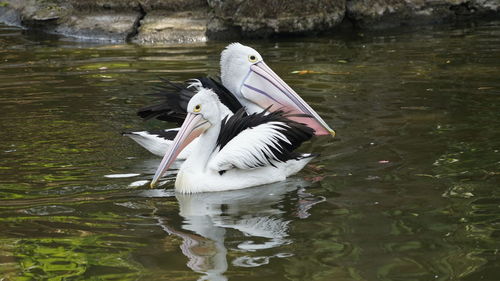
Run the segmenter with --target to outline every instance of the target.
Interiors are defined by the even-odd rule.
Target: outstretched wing
[[[208,167],[217,171],[222,172],[235,167],[241,169],[248,169],[266,166],[275,166],[275,162],[285,162],[291,159],[297,159],[300,154],[294,152],[303,142],[309,140],[314,134],[314,130],[301,123],[288,119],[288,117],[299,116],[296,114],[293,115],[278,111],[267,114],[266,110],[260,113],[246,116],[243,110],[239,110],[234,116],[228,118],[226,117],[222,122],[221,132],[217,141],[217,152],[208,164]],[[299,117],[307,117],[304,114]]]
[[[152,95],[159,97],[163,100],[160,103],[145,107],[140,109],[137,113],[140,117],[146,120],[154,118],[165,121],[174,122],[181,124],[185,119],[187,107],[190,99],[194,96],[197,91],[197,87],[192,87],[193,83],[184,84],[174,83],[166,79],[161,79],[164,83],[155,87],[155,91]],[[233,112],[235,112],[242,107],[241,103],[236,99],[232,93],[227,90],[224,86],[212,78],[207,77],[203,77],[191,81],[196,81],[196,84],[200,83],[202,87],[211,89],[216,93],[223,104]]]

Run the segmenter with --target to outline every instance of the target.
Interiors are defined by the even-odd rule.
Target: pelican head
[[[223,85],[231,91],[250,112],[259,112],[263,109],[271,107],[271,111],[280,110],[312,116],[314,118],[296,118],[299,122],[304,123],[315,130],[315,135],[326,135],[330,134],[335,137],[335,132],[329,126],[303,99],[270,68],[265,63],[261,55],[254,49],[239,43],[232,43],[225,48],[221,54],[221,78]]]
[[[220,124],[220,102],[216,94],[212,90],[204,88],[199,88],[199,91],[190,100],[187,107],[187,115],[183,123],[171,145],[170,145],[155,174],[151,183],[152,188],[158,180],[168,169],[182,150],[186,146],[218,121]]]

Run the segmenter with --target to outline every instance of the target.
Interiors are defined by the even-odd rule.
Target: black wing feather
[[[158,137],[162,138],[166,140],[174,140],[177,135],[178,131],[179,130],[175,130],[169,129],[171,130],[153,130],[147,131],[148,133],[152,135],[156,135]]]
[[[155,91],[152,95],[161,98],[163,102],[139,109],[137,115],[146,120],[155,118],[159,120],[180,123],[185,119],[187,104],[195,92],[191,89],[186,88],[183,84],[179,84],[171,82],[165,79],[161,79],[164,83],[153,88]]]
[[[240,109],[231,117],[225,117],[222,121],[221,132],[218,137],[216,145],[221,149],[235,137],[244,130],[250,128],[269,122],[281,122],[279,131],[288,139],[290,143],[285,142],[281,139],[277,141],[277,148],[269,147],[273,155],[267,157],[268,163],[258,162],[257,166],[265,166],[270,164],[274,166],[271,160],[285,162],[291,159],[299,159],[301,154],[294,152],[302,143],[310,139],[314,136],[314,130],[306,125],[289,119],[291,117],[304,117],[313,118],[305,114],[290,114],[282,111],[268,112],[269,107],[260,113],[255,113],[247,116],[244,109]]]
[[[184,84],[174,83],[166,79],[159,78],[163,81],[163,84],[154,87],[155,93],[151,94],[151,95],[159,97],[163,100],[160,103],[142,108],[137,113],[137,115],[146,120],[154,118],[164,121],[173,122],[180,124],[185,120],[188,102],[196,93],[196,87],[187,88],[188,85]],[[242,107],[241,103],[235,98],[233,94],[217,81],[209,77],[198,78],[204,88],[212,89],[218,96],[221,102],[227,106],[231,111],[235,112]]]
[[[216,80],[209,77],[204,77],[197,79],[200,81],[204,88],[212,89],[217,95],[221,103],[230,109],[233,113],[236,112],[243,107],[236,97],[224,86]]]

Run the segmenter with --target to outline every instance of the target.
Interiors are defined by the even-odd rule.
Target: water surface
[[[145,123],[135,116],[135,110],[154,101],[146,95],[162,76],[177,82],[205,74],[217,75],[219,53],[228,42],[213,42],[205,44],[142,47],[134,45],[107,45],[87,43],[0,26],[0,276],[7,280],[391,280],[498,280],[500,236],[500,21],[475,25],[426,28],[411,33],[396,30],[325,37],[242,42],[259,49],[269,66],[303,96],[338,133],[337,139],[319,138],[305,144],[301,150],[322,154],[309,167],[285,182],[233,192],[179,196],[173,192],[173,174],[160,189],[149,189],[147,185],[160,160],[119,134],[125,130],[160,128],[174,125],[155,121]]]

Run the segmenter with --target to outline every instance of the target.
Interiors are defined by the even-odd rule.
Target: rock
[[[215,17],[211,17],[208,23],[207,30],[207,37],[211,39],[222,40],[228,40],[230,39],[243,37],[242,36],[241,28],[240,28],[229,23],[221,19]]]
[[[278,34],[308,34],[329,31],[343,23],[347,26],[350,22],[361,28],[380,28],[404,25],[410,25],[480,18],[491,15],[497,18],[500,14],[500,0],[305,0],[301,1],[293,0],[0,0],[0,22],[86,39],[124,42],[131,41],[142,44],[157,43],[170,43],[203,42],[208,38],[255,37],[266,37]]]
[[[207,13],[205,11],[177,12],[152,11],[152,12],[146,14],[143,20],[141,20],[138,33],[131,41],[142,44],[161,43],[180,43],[203,42],[207,40],[206,34],[208,21]]]
[[[22,22],[20,14],[16,10],[11,8],[8,5],[4,6],[0,6],[0,22],[10,25],[18,26],[22,26]]]
[[[36,28],[36,22],[51,21],[55,20],[59,18],[65,14],[65,7],[61,5],[54,1],[49,1],[43,2],[35,0],[1,0],[3,10],[1,14],[0,18],[3,18],[6,13],[11,20],[15,18],[15,21],[20,25],[24,24],[27,25],[35,25]]]
[[[98,10],[102,11],[103,9],[108,10],[118,11],[122,11],[139,10],[140,8],[138,0],[66,0],[65,2],[69,3],[74,9],[82,11],[82,10],[87,11],[94,11]]]
[[[80,39],[123,42],[129,40],[139,43],[166,43],[195,42],[206,41],[206,33],[208,22],[208,3],[202,0],[70,0],[0,0],[0,20],[9,24],[13,24],[78,38]]]
[[[192,11],[201,10],[203,9],[205,13],[208,11],[208,5],[206,0],[137,0],[139,2],[146,12],[158,10],[161,11],[169,12]]]
[[[79,6],[72,6],[76,0],[67,1],[57,0],[4,0],[11,18],[13,14],[17,15],[20,25],[35,29],[39,29],[51,33],[61,34],[82,39],[113,41],[125,41],[131,34],[135,34],[136,27],[142,14],[138,8],[136,12],[133,8],[122,12],[108,11],[103,9],[87,10]],[[94,1],[82,1],[80,3],[88,3]],[[136,6],[139,5],[134,1],[124,1],[127,2],[135,2]],[[135,6],[131,4],[130,8]]]
[[[124,11],[132,9],[136,10],[140,8],[147,12],[158,10],[173,12],[195,10],[201,7],[207,8],[208,6],[205,0],[66,0],[74,7],[78,9],[106,9],[118,11]]]
[[[208,4],[212,10],[213,15],[212,20],[209,26],[209,33],[214,34],[236,28],[240,30],[243,36],[253,36],[264,37],[272,34],[285,33],[302,33],[324,31],[332,28],[341,22],[345,13],[345,0],[306,0],[302,1],[278,0],[208,0]]]
[[[52,31],[56,33],[79,38],[82,39],[88,39],[104,41],[108,41],[123,42],[129,37],[136,33],[136,27],[141,17],[141,13],[132,11],[133,12],[123,12],[119,13],[113,12],[99,12],[90,14],[84,13],[75,13],[58,20],[58,25]]]
[[[384,28],[405,25],[413,25],[461,20],[467,18],[480,17],[484,15],[493,14],[498,15],[500,3],[500,0],[398,0],[346,0],[347,16],[356,26],[363,28]]]

